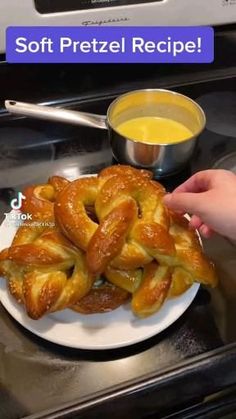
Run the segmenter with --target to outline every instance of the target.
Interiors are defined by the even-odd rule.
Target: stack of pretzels
[[[25,198],[21,211],[32,215],[32,221],[19,227],[10,247],[0,252],[0,274],[7,278],[10,292],[18,302],[24,304],[28,315],[37,320],[47,313],[69,308],[80,313],[89,314],[113,310],[130,299],[133,312],[140,317],[146,317],[158,311],[166,299],[181,295],[195,282],[213,286],[218,284],[214,268],[204,255],[196,233],[188,228],[188,221],[181,215],[172,212],[164,206],[162,200],[166,190],[157,182],[152,180],[152,174],[148,171],[135,169],[131,167],[119,165],[109,167],[103,170],[96,176],[81,178],[72,182],[57,176],[50,178],[47,184],[27,187],[24,192]]]

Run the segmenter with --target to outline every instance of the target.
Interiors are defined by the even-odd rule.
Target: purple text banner
[[[214,30],[210,27],[104,27],[51,27],[41,26],[39,27],[8,27],[6,33],[6,58],[9,63],[211,63],[214,59]]]

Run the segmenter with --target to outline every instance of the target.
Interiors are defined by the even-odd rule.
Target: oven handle
[[[46,120],[53,121],[61,122],[76,125],[81,125],[89,127],[103,129],[107,129],[106,116],[87,113],[53,107],[50,106],[38,105],[23,102],[19,102],[12,100],[6,100],[5,105],[6,109],[12,114],[16,114],[29,117]]]

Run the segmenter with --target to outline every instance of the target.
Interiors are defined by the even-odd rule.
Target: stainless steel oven
[[[128,25],[132,26],[185,25],[220,25],[236,22],[236,0],[230,0],[132,0],[20,0],[1,0],[0,5],[0,52],[4,52],[5,48],[5,33],[6,27],[19,25],[35,26],[39,25],[50,26],[60,25],[79,26]]]

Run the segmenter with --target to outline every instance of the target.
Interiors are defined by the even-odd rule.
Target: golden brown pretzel
[[[35,240],[48,228],[47,223],[54,225],[54,201],[57,194],[70,182],[63,178],[58,176],[54,176],[49,179],[47,184],[33,185],[26,188],[23,193],[26,199],[23,200],[21,208],[22,212],[31,214],[33,222],[23,224],[17,231],[15,235],[11,246],[19,246],[23,244],[31,243]],[[9,278],[8,283],[11,294],[15,297],[17,301],[22,303],[24,299],[23,294],[23,288],[22,286],[26,267],[22,266],[24,265],[19,266],[14,262],[8,258],[10,250],[6,249],[0,253],[0,274]]]
[[[217,281],[216,275],[212,264],[204,257],[197,235],[188,229],[188,223],[183,216],[172,213],[165,208],[162,202],[162,198],[165,192],[163,187],[158,183],[151,180],[151,176],[147,171],[141,172],[129,167],[116,166],[103,170],[96,179],[89,180],[93,186],[93,198],[86,202],[86,186],[79,180],[67,186],[56,201],[57,212],[56,216],[64,233],[78,246],[86,252],[87,264],[90,272],[96,275],[106,272],[109,280],[117,285],[134,293],[132,303],[133,309],[137,315],[144,316],[155,312],[161,305],[166,298],[177,296],[186,290],[195,281],[215,286]],[[132,272],[133,278],[139,268],[144,268],[143,278],[138,289],[132,289],[132,283],[127,283],[123,280],[125,273],[119,276],[119,272]],[[86,203],[93,204],[97,219],[96,223],[90,220],[86,212]],[[83,188],[82,201],[81,198],[81,188]],[[79,225],[84,225],[78,232]],[[74,225],[77,218],[78,224]],[[157,285],[153,285],[157,279]]]
[[[91,275],[87,273],[83,255],[57,231],[54,225],[54,202],[57,195],[69,182],[65,179],[55,176],[49,179],[48,184],[27,187],[24,192],[26,198],[22,210],[32,213],[33,222],[24,225],[19,228],[13,240],[11,247],[0,253],[0,273],[8,278],[8,283],[11,294],[16,298],[19,303],[24,303],[28,314],[35,319],[40,317],[47,312],[61,309],[67,307],[81,299],[89,290],[94,279]],[[106,285],[97,292],[92,291],[87,300],[82,303],[89,301],[89,308],[90,312],[111,310],[117,307],[127,299],[128,293],[114,285]],[[65,282],[65,271],[72,270],[74,256],[77,261],[77,268]],[[62,246],[73,251],[71,256],[62,251]],[[113,273],[118,280],[123,275]],[[52,227],[47,227],[47,222],[52,222]],[[100,298],[100,302],[97,301],[97,294]],[[57,248],[60,243],[61,249]]]
[[[48,184],[30,187],[24,191],[26,198],[23,205],[24,212],[30,212],[33,217],[33,221],[22,226],[18,230],[9,249],[0,252],[0,273],[9,278],[9,288],[11,293],[19,302],[23,302],[30,317],[37,319],[47,312],[58,310],[69,307],[89,292],[94,280],[92,276],[87,270],[84,257],[81,251],[73,246],[54,226],[48,227],[46,222],[54,222],[54,200],[57,195],[69,182],[65,179],[58,177],[51,177]]]
[[[100,172],[99,176],[79,179],[72,182],[66,187],[62,191],[57,197],[54,210],[57,222],[61,230],[75,245],[84,250],[86,250],[91,239],[100,224],[91,219],[86,208],[94,207],[99,192],[105,183],[112,178],[119,178],[125,170],[126,176],[136,180],[140,178],[147,179],[151,178],[151,173],[147,171],[143,170],[140,171],[129,166],[118,166],[120,165],[108,167]]]
[[[109,265],[106,269],[104,274],[108,281],[113,284],[127,291],[132,294],[137,290],[141,283],[143,274],[142,269],[130,270],[120,270],[113,268]]]
[[[188,289],[195,281],[209,285],[216,286],[217,280],[213,266],[203,254],[197,235],[188,228],[188,223],[184,217],[167,210],[164,206],[162,200],[165,190],[160,184],[152,180],[152,175],[147,171],[142,171],[126,166],[113,166],[103,170],[98,176],[80,179],[70,183],[62,178],[51,178],[48,184],[26,190],[25,212],[33,212],[33,219],[53,222],[49,227],[44,222],[36,228],[34,224],[20,227],[10,248],[0,254],[0,269],[9,279],[9,286],[12,294],[19,300],[23,301],[30,316],[36,319],[48,312],[68,307],[84,313],[100,312],[113,309],[121,304],[127,297],[127,293],[132,295],[132,309],[137,316],[144,317],[157,311],[166,299],[179,295]],[[98,290],[92,288],[94,281],[101,273],[109,282]]]
[[[93,235],[87,247],[87,263],[90,270],[93,274],[98,275],[105,271],[110,262],[117,256],[120,254],[125,244],[126,240],[135,220],[138,219],[137,207],[132,199],[128,199],[120,203],[103,219]],[[124,268],[120,264],[118,268]],[[136,268],[136,265],[131,267]],[[126,264],[125,268],[127,268]]]
[[[140,317],[145,317],[157,311],[161,306],[166,298],[175,297],[183,293],[195,282],[199,282],[208,285],[217,286],[217,278],[213,264],[208,261],[202,251],[198,236],[195,231],[189,230],[187,219],[181,215],[170,212],[170,225],[169,232],[174,240],[175,246],[175,254],[171,256],[159,255],[155,258],[161,263],[157,264],[153,262],[145,267],[142,281],[140,286],[133,296],[132,301],[132,308],[136,315]]]
[[[192,282],[196,281],[207,285],[216,286],[218,281],[214,266],[203,253],[199,239],[196,232],[188,228],[188,221],[185,217],[170,211],[170,218],[171,222],[169,232],[174,239],[176,251],[176,257],[169,263],[185,271],[186,279],[187,283],[189,283],[188,275],[192,276]]]
[[[100,249],[104,242],[101,233],[104,229],[106,223],[109,228],[102,233],[107,237],[111,236],[109,229],[112,231],[109,221],[117,217],[112,215],[116,212],[118,207],[132,201],[136,208],[133,218],[132,228],[127,229],[123,237],[123,246],[117,251],[111,245],[110,254],[110,263],[115,267],[119,269],[134,269],[144,266],[152,260],[154,251],[156,257],[158,252],[166,254],[173,254],[174,250],[174,243],[168,232],[169,224],[169,220],[166,210],[161,201],[164,191],[162,186],[155,182],[141,178],[133,177],[134,178],[126,177],[124,172],[122,176],[109,179],[104,185],[98,195],[95,206],[96,212],[100,221],[100,225],[93,237],[89,245],[87,253],[87,258],[89,269],[93,272],[99,272],[104,266],[102,259],[103,252]],[[154,243],[154,237],[155,235],[155,246],[145,246],[145,240]],[[94,255],[99,255],[100,259],[101,267],[94,260]],[[121,219],[125,217],[125,210],[120,215]],[[114,235],[116,239],[116,230]]]
[[[69,181],[64,178],[58,176],[54,176],[48,179],[48,183],[39,185],[35,185],[27,187],[23,192],[26,199],[22,201],[22,206],[21,208],[22,212],[32,214],[32,220],[43,222],[43,221],[52,222],[54,221],[54,202],[59,192],[64,189],[65,186],[69,184]]]
[[[143,278],[140,286],[134,294],[132,300],[132,309],[134,313],[140,317],[145,317],[150,315],[159,310],[162,305],[166,299],[170,290],[171,285],[172,281],[172,269],[167,266],[163,266],[159,265],[155,262],[152,262],[146,266],[145,265],[144,271]]]
[[[93,206],[98,193],[98,181],[97,177],[92,177],[88,178],[79,179],[70,183],[67,187],[64,188],[57,198],[54,210],[56,220],[61,230],[75,245],[84,250],[86,250],[90,240],[99,225],[89,217],[86,211],[86,206]]]
[[[4,250],[0,252],[0,275],[7,278],[8,280],[8,286],[9,290],[12,295],[18,302],[19,303],[24,303],[23,290],[24,268],[19,266],[13,262],[8,259],[8,249],[4,249]]]
[[[52,230],[46,230],[33,241],[11,246],[2,256],[1,269],[5,276],[9,277],[9,283],[11,294],[19,301],[24,302],[27,312],[31,318],[37,319],[46,313],[67,308],[74,304],[81,298],[89,292],[94,281],[93,277],[87,270],[83,254],[58,232]]]

